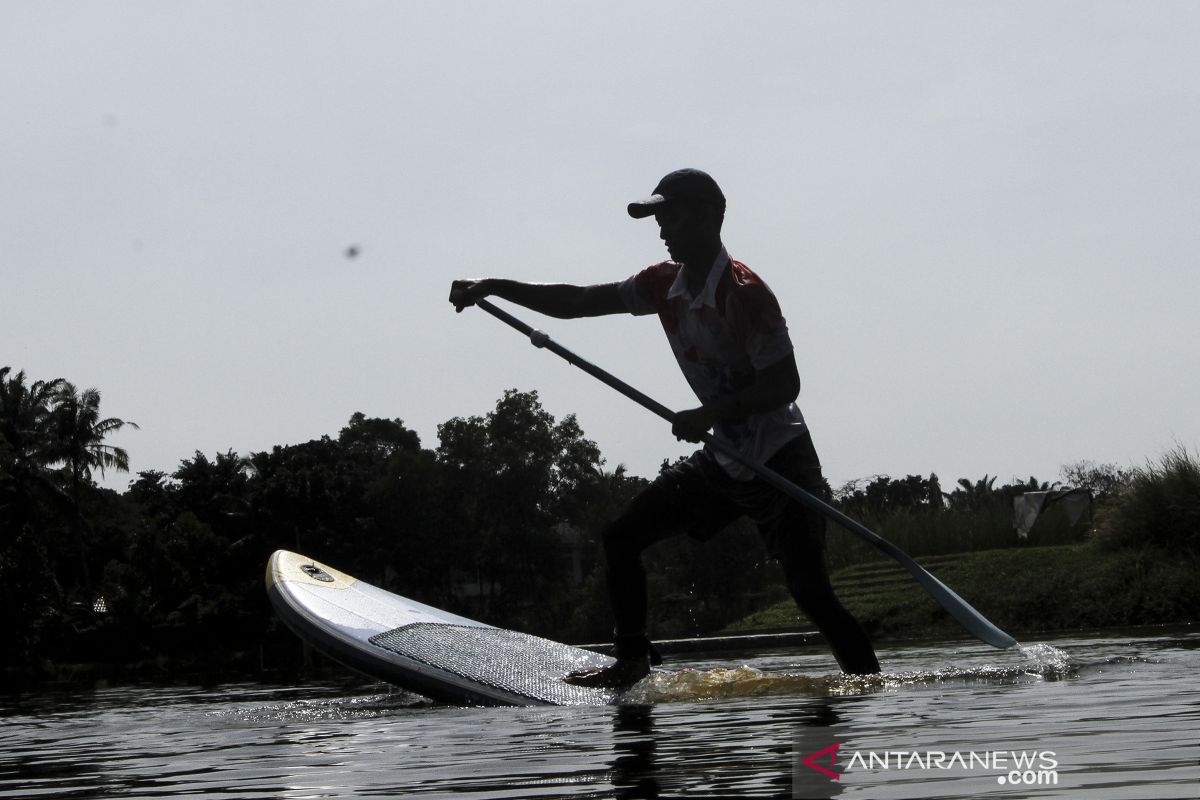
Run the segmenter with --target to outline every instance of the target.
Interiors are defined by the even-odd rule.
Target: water
[[[603,707],[471,708],[437,707],[383,685],[189,688],[105,688],[76,695],[0,697],[0,798],[176,797],[299,798],[363,797],[482,798],[553,797],[1070,798],[1125,800],[1200,797],[1200,632],[1180,631],[1061,638],[1006,652],[959,642],[882,648],[883,678],[847,679],[834,675],[829,655],[818,649],[688,658],[636,688],[623,705]]]

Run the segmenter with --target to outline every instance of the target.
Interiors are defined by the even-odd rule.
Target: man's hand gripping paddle
[[[763,465],[745,458],[734,448],[706,433],[701,439],[705,444],[744,465],[770,484],[799,502],[818,511],[868,542],[900,563],[942,607],[969,632],[982,641],[997,648],[1006,649],[1017,645],[1016,640],[998,628],[948,587],[918,564],[907,554],[860,523]],[[667,421],[674,424],[675,416],[673,411],[555,342],[545,333],[535,329],[481,298],[473,303],[480,308],[527,336],[536,347],[547,349],[638,403]]]

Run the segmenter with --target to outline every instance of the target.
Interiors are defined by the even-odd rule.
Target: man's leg
[[[785,556],[781,559],[788,587],[799,608],[813,622],[829,644],[834,656],[843,672],[855,674],[871,674],[880,672],[880,666],[868,635],[855,618],[848,612],[835,595],[824,563],[824,549],[799,555]]]
[[[823,514],[787,497],[783,505],[769,515],[767,524],[759,523],[772,553],[780,559],[788,588],[801,611],[815,624],[830,646],[843,672],[855,674],[879,673],[880,667],[869,637],[855,618],[848,612],[835,595],[825,563],[825,538],[827,522]],[[827,491],[815,451],[807,435],[782,449],[768,464],[815,497],[828,501]]]
[[[567,676],[570,683],[597,686],[628,686],[648,674],[652,647],[646,632],[647,606],[646,576],[642,560],[642,552],[655,542],[685,532],[702,534],[723,527],[741,514],[739,509],[712,491],[704,478],[701,453],[666,470],[623,511],[603,532],[608,590],[614,619],[617,664],[605,670]]]

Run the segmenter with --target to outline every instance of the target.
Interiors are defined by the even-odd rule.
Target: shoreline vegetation
[[[606,642],[610,625],[598,531],[647,481],[606,463],[571,414],[558,421],[542,407],[536,392],[507,391],[487,415],[451,419],[438,427],[438,446],[429,450],[401,421],[354,414],[339,434],[247,455],[194,453],[172,473],[141,471],[122,494],[95,485],[92,471],[128,470],[128,455],[103,439],[129,422],[100,416],[98,390],[79,391],[65,380],[34,381],[0,368],[0,622],[8,634],[0,659],[3,691],[116,682],[194,683],[353,677],[305,648],[276,618],[263,590],[262,570],[274,549],[295,549],[384,588],[485,622],[569,642]],[[1016,637],[1044,632],[1200,622],[1200,461],[1181,446],[1138,470],[1081,461],[1063,468],[1061,482],[960,480],[946,492],[936,476],[875,476],[832,488],[835,505],[910,554],[992,621]],[[812,629],[799,615],[752,527],[743,522],[703,545],[683,536],[660,543],[646,553],[654,639]],[[965,635],[904,570],[855,537],[831,525],[828,558],[837,593],[878,642]],[[1015,510],[1032,497],[1041,513],[1020,538]]]
[[[1194,623],[1200,620],[1200,594],[1197,565],[1180,559],[1171,551],[1104,550],[1090,543],[1029,548],[993,550],[920,559],[923,565],[1002,629],[1018,638],[1023,635]],[[859,619],[878,643],[909,639],[969,637],[895,561],[876,561],[848,568],[833,575],[833,584],[844,605]],[[723,629],[726,634],[805,629],[812,628],[792,603],[782,602],[753,613]]]

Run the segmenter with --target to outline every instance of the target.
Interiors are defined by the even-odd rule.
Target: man
[[[701,405],[675,413],[673,431],[677,437],[696,442],[709,430],[753,462],[763,463],[811,493],[824,496],[827,492],[810,433],[795,402],[800,386],[792,345],[777,301],[765,283],[746,266],[731,259],[720,240],[726,201],[716,182],[704,172],[687,168],[665,175],[650,196],[627,206],[632,218],[654,217],[670,257],[621,282],[584,286],[524,283],[500,279],[453,282],[450,299],[458,311],[491,294],[553,317],[573,318],[622,313],[657,314],[678,362]],[[646,633],[646,579],[639,554],[655,541],[684,532],[705,540],[745,514],[754,520],[772,556],[781,561],[790,592],[800,608],[826,637],[842,670],[852,673],[878,673],[879,665],[867,635],[834,595],[824,563],[825,517],[792,500],[725,455],[705,448],[666,470],[603,532],[610,599],[615,619],[616,663],[604,669],[570,675],[568,681],[589,686],[626,687],[646,676],[656,655]]]

